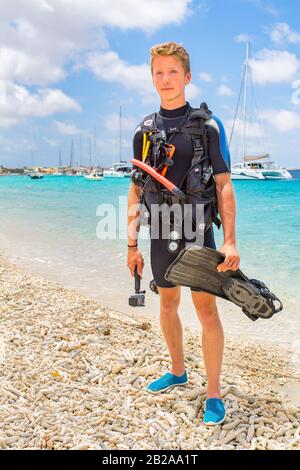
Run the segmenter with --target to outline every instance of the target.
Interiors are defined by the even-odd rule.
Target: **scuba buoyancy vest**
[[[162,117],[157,113],[153,113],[145,118],[140,125],[143,136],[143,149],[142,160],[149,165],[164,174],[167,167],[174,163],[166,149],[174,146],[170,144],[176,134],[180,133],[186,141],[192,143],[193,149],[193,156],[190,168],[182,178],[179,188],[187,195],[183,204],[191,204],[193,223],[196,219],[196,205],[201,204],[204,208],[204,218],[205,232],[215,223],[219,229],[221,223],[218,217],[218,212],[216,190],[208,148],[207,130],[204,123],[211,117],[212,113],[208,108],[206,103],[202,103],[199,108],[189,107],[179,127],[165,130]],[[181,202],[156,180],[148,175],[142,175],[140,170],[134,170],[132,177],[133,182],[141,186],[141,203],[148,211],[145,223],[151,224],[150,216],[152,203],[160,205],[166,203],[170,205]]]

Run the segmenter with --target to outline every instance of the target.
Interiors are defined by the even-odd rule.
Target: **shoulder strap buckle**
[[[203,144],[201,139],[197,139],[197,138],[192,140],[193,143],[194,153],[192,164],[193,165],[202,159],[204,155],[204,149]]]

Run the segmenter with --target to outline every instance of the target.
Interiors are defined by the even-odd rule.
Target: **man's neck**
[[[160,107],[167,110],[172,110],[177,109],[181,107],[185,106],[186,102],[185,97],[181,95],[181,96],[175,99],[170,101],[168,100],[161,100]]]

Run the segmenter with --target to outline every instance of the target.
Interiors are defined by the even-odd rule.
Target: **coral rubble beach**
[[[228,415],[224,424],[211,428],[205,427],[202,422],[205,393],[205,376],[199,334],[188,327],[184,329],[186,367],[189,375],[189,384],[159,395],[150,395],[145,390],[146,384],[170,368],[169,356],[157,322],[134,311],[129,315],[110,310],[73,290],[38,277],[28,275],[24,270],[8,262],[4,256],[0,255],[0,305],[1,321],[0,338],[1,386],[0,411],[0,449],[144,449],[148,450],[169,449],[197,450],[206,449],[278,449],[291,450],[300,449],[300,407],[290,402],[284,390],[278,391],[278,385],[289,386],[292,382],[300,384],[287,353],[278,347],[247,343],[236,338],[226,338],[224,362],[222,373],[222,394],[228,410]]]

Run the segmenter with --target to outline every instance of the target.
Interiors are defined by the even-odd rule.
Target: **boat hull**
[[[43,177],[43,175],[30,175],[28,176],[32,179],[42,179]]]
[[[248,181],[252,180],[254,181],[259,180],[263,180],[266,178],[251,177],[251,176],[235,174],[231,174],[231,179],[234,180],[248,180]]]
[[[103,180],[103,176],[84,176],[85,179],[91,181],[101,181]]]
[[[288,180],[292,179],[292,175],[287,171],[273,172],[272,170],[271,172],[262,170],[262,174],[264,175],[265,179],[272,180]]]
[[[124,175],[122,174],[118,174],[117,171],[114,175],[114,173],[105,173],[104,171],[104,177],[107,178],[124,178]]]

